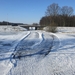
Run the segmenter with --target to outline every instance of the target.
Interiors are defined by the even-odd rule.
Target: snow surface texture
[[[9,28],[5,31],[4,27],[0,27],[0,75],[75,75],[75,63],[74,65],[75,61],[75,28],[70,27],[66,28],[65,27],[61,28],[63,27],[58,27],[58,32],[54,34],[55,33],[50,33],[43,31],[22,31],[25,29],[21,30],[23,29],[19,30],[16,29],[18,28],[13,29],[12,25],[11,27],[7,27]],[[15,58],[12,57],[14,56]]]

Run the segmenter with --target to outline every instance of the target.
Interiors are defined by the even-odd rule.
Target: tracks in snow
[[[35,50],[34,47],[42,43],[43,42],[43,38],[42,33],[34,32],[30,32],[30,34],[20,42],[19,43],[15,48],[15,52],[16,54],[14,55],[22,55],[22,53],[26,55],[28,55],[28,52],[30,54],[34,54]]]
[[[26,33],[28,34],[22,33],[23,37],[19,39],[18,40],[15,44],[10,50],[11,51],[8,56],[10,55],[11,56],[5,59],[9,59],[10,58],[9,64],[11,60],[11,63],[15,64],[16,62],[13,61],[14,56],[15,57],[19,57],[19,56],[23,57],[37,55],[37,54],[40,55],[48,55],[54,46],[56,50],[55,42],[55,38],[56,40],[57,38],[55,35],[44,32],[31,31],[30,33],[30,31],[28,32]]]
[[[58,44],[57,43],[59,41],[55,35],[44,32],[38,32],[34,31],[36,32],[32,31],[31,31],[29,35],[26,36],[28,37],[23,38],[17,45],[15,48],[14,53],[15,57],[22,57],[23,55],[23,57],[35,55],[40,54],[44,54],[45,55],[49,54],[52,48],[54,47],[56,50],[56,46],[53,46]],[[55,40],[56,38],[57,40]],[[55,43],[56,43],[56,44],[55,44]]]
[[[59,41],[58,37],[56,35],[49,33],[51,34],[44,32],[39,33],[41,32],[35,32],[33,31],[31,32],[18,43],[15,48],[14,53],[15,57],[18,57],[19,59],[19,55],[21,57],[25,57],[29,56],[28,58],[31,60],[33,60],[29,58],[30,56],[37,55],[41,57],[39,58],[38,59],[38,60],[42,58],[44,54],[44,56],[45,56],[49,54],[52,49],[53,49],[56,49],[56,46],[57,46],[58,43],[55,42]],[[11,59],[11,63],[15,64],[14,65],[16,70],[19,68],[20,64],[17,64],[20,62],[16,60],[18,59]],[[14,68],[14,67],[12,67],[9,73],[12,74],[16,73],[12,71],[14,70],[15,72]],[[29,62],[26,63],[25,59],[21,60],[24,62],[21,62],[25,64],[21,64],[22,67],[25,67],[23,66],[22,65],[26,64],[25,65]],[[53,47],[53,45],[55,45],[54,47],[54,48]],[[29,67],[28,69],[30,69]],[[18,74],[20,74],[19,72]],[[55,43],[56,43],[56,44],[54,44]]]
[[[37,31],[39,32],[35,31],[30,31],[32,32],[29,31],[25,33],[24,31],[22,34],[22,38],[18,39],[17,40],[14,45],[13,45],[9,51],[9,53],[4,53],[0,55],[4,55],[3,54],[5,55],[3,59],[1,57],[1,60],[7,59],[11,58],[9,59],[12,60],[13,54],[18,53],[18,52],[22,54],[22,50],[23,51],[23,55],[30,55],[43,54],[47,52],[47,50],[48,52],[50,48],[51,50],[52,43],[54,43],[55,39],[57,39],[59,38],[55,35],[50,33],[51,34],[44,32]],[[55,50],[57,46],[58,48],[58,44],[54,44],[53,45],[55,46],[53,46]],[[54,36],[54,41],[53,39]],[[56,40],[58,41],[60,40]]]
[[[38,45],[42,43],[44,39],[43,37],[43,33],[41,33],[35,32],[40,35],[39,36],[40,41],[34,44],[32,47],[33,48]]]

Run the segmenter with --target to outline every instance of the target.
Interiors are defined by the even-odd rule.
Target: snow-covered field
[[[0,75],[75,75],[75,28],[73,27],[57,27],[58,31],[57,33],[53,33],[42,31],[36,30],[38,31],[26,31],[26,29],[22,28],[18,26],[19,27],[5,26],[0,26]]]

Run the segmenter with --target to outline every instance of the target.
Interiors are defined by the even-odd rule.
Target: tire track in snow
[[[20,39],[20,40],[15,47],[15,51],[14,49],[15,52],[17,47],[21,42],[22,41],[28,37],[31,33],[32,32],[27,32],[29,33]]]
[[[10,57],[12,57],[12,54],[17,51],[16,50],[16,49],[20,42],[27,38],[31,33],[32,32],[29,32],[21,38],[14,46],[13,49],[14,49]]]
[[[15,42],[15,45],[13,47],[11,47],[10,51],[12,51],[12,52],[8,53],[8,56],[10,56],[10,57],[4,58],[5,60],[4,63],[5,63],[5,66],[3,68],[5,67],[6,68],[7,67],[7,69],[6,70],[3,69],[4,71],[3,73],[0,73],[4,75],[8,74],[9,71],[12,69],[14,63],[16,64],[15,60],[12,60],[12,54],[14,52],[17,45],[19,44],[19,42],[20,42],[25,38],[31,33],[29,32],[25,34],[25,32],[21,34],[24,35],[22,38],[20,38],[18,41]],[[12,50],[12,49],[14,49]],[[7,59],[7,60],[6,60]],[[14,61],[14,62],[13,61]],[[8,66],[8,67],[7,66]]]
[[[33,48],[38,45],[42,43],[44,39],[43,34],[44,33],[37,32],[35,32],[39,34],[39,37],[40,41],[34,44],[31,48]]]
[[[43,33],[42,37],[43,37],[43,42],[42,42],[43,44],[41,46],[43,49],[41,49],[41,51],[38,52],[38,53],[42,53],[42,54],[48,55],[50,52],[53,52],[55,49],[58,49],[60,45],[60,40],[59,37],[56,34],[52,33],[49,34],[49,33],[48,34],[47,33]],[[49,38],[47,38],[45,34],[49,35]],[[44,48],[45,45],[47,46]],[[50,39],[51,38],[51,39]],[[49,39],[49,40],[48,39]],[[47,44],[47,45],[46,44]],[[44,46],[43,45],[44,45]]]
[[[48,38],[46,38],[46,35],[44,35],[44,33],[41,33],[39,32],[39,33],[38,32],[33,33],[33,34],[38,36],[37,33],[39,34],[39,37],[38,38],[41,40],[39,42],[37,42],[30,47],[35,49],[35,53],[34,53],[34,50],[33,50],[33,53],[31,55],[35,54],[34,55],[36,55],[39,54],[40,52],[43,52],[39,50],[42,50],[41,47],[44,47],[46,44],[50,46],[50,43],[53,42],[53,37],[52,36],[53,34],[51,34],[49,36],[50,39],[48,40]],[[19,44],[22,44],[22,41],[25,41],[28,40],[28,38],[30,38],[32,35],[31,33],[28,37],[22,40],[21,42],[19,42],[19,44],[17,46],[19,46]],[[10,73],[10,75],[15,73],[13,73],[14,67],[13,68],[12,67],[9,73]],[[38,58],[38,61],[39,59],[41,60],[43,56],[38,55],[40,56],[40,58]],[[46,47],[48,47],[46,46],[45,48],[46,48],[46,49],[44,49],[43,53],[48,51],[45,51],[47,49]],[[54,35],[54,39],[57,39],[58,40],[57,37]],[[18,66],[19,69],[19,64],[16,65]],[[19,72],[19,75],[20,73],[23,74],[23,73]],[[40,49],[39,49],[39,46],[40,46]],[[26,62],[25,59],[23,59]],[[27,64],[27,63],[24,63],[24,64]],[[18,62],[15,62],[18,63],[20,60]],[[35,38],[35,36],[33,36]],[[35,49],[37,47],[37,49]],[[23,65],[23,64],[20,64]],[[21,66],[24,67],[24,66]],[[27,68],[30,69],[30,68]],[[16,47],[16,48],[18,48]],[[31,51],[29,50],[29,51]],[[22,69],[20,68],[20,69]],[[35,48],[34,47],[35,47]],[[37,50],[37,51],[36,50]],[[22,51],[21,52],[22,52]],[[24,52],[23,52],[24,53]],[[28,55],[29,55],[29,54]],[[22,61],[22,60],[21,60]],[[15,67],[16,68],[16,67]]]
[[[55,42],[54,42],[56,38],[58,42],[58,38],[54,34],[51,34],[50,35],[46,33],[42,33],[42,32],[33,32],[26,39],[24,39],[20,42],[21,45],[21,49],[20,48],[18,48],[19,50],[17,50],[18,52],[16,52],[17,54],[14,54],[22,57],[24,57],[24,56],[32,56],[32,55],[37,55],[37,54],[47,54],[48,52],[51,52],[51,50],[56,49],[57,46],[56,45],[54,46],[54,44]],[[32,41],[30,42],[30,37],[32,37],[32,39],[31,40],[34,40],[36,38],[36,35],[40,40],[39,42],[31,43],[31,42],[34,42]],[[17,47],[20,47],[20,45],[17,46]],[[37,34],[39,34],[39,36]],[[30,46],[29,48],[28,46]],[[55,47],[54,49],[53,47]],[[22,42],[22,41],[24,41]],[[25,42],[23,43],[23,42]],[[23,45],[24,44],[24,46]],[[29,44],[27,45],[27,44]],[[47,34],[47,35],[46,34]],[[28,41],[29,41],[29,42]],[[29,45],[30,44],[30,45]],[[26,46],[25,45],[26,45]],[[53,46],[52,46],[53,45]],[[25,46],[25,47],[24,46]],[[47,53],[46,52],[47,52]]]
[[[25,51],[25,56],[27,55],[26,52],[27,50],[29,54],[31,51],[32,55],[34,52],[33,48],[37,45],[42,43],[43,39],[43,37],[42,33],[34,32],[32,31],[30,35],[26,38],[21,41],[16,47],[16,51],[15,54],[16,52],[15,56],[19,54],[23,55],[21,53],[23,53],[24,54]]]
[[[36,43],[30,47],[32,47],[35,49],[34,47],[38,47],[36,50],[38,50],[39,49],[40,50],[33,54],[37,54],[37,52],[38,52],[38,55],[41,49],[39,49],[39,47],[37,46],[44,47],[46,43],[48,46],[53,40],[52,34],[49,35],[49,37],[51,39],[47,40],[47,38],[45,37],[46,35],[44,35],[44,33],[41,33],[39,34],[39,38],[41,38],[41,40],[39,42],[37,42],[37,44]],[[29,65],[28,64],[29,62],[26,63],[25,59],[23,59],[25,61],[25,63],[21,64],[22,67],[25,67],[23,66],[25,64],[25,65],[28,65],[27,67],[25,68],[26,71],[26,68],[32,71],[30,68],[30,67],[28,67]],[[12,68],[12,70],[9,72],[10,74],[15,74],[16,75],[16,73],[15,73],[16,71],[14,70],[14,68]],[[20,73],[23,74],[24,69],[22,68],[23,69],[23,71],[19,71],[19,73],[18,74],[20,74]],[[40,59],[41,60],[43,56],[41,56],[40,58],[38,58],[38,61]],[[17,70],[18,70],[18,68],[20,67],[20,64],[17,65],[17,67],[18,67]],[[56,36],[54,36],[54,39],[57,39],[57,37]],[[19,60],[18,62],[22,61],[22,60]],[[27,40],[28,37],[25,40]],[[30,73],[27,73],[27,75]],[[13,70],[15,71],[14,73]],[[31,33],[30,35],[32,35]],[[26,73],[24,73],[25,75]],[[56,72],[55,74],[57,74]],[[35,63],[32,61],[32,62]],[[42,44],[42,46],[41,45]],[[31,62],[30,63],[31,64]],[[33,67],[33,66],[31,65]],[[52,41],[51,40],[52,40]],[[21,43],[21,42],[20,43]],[[47,46],[46,47],[47,47]],[[45,49],[46,50],[46,49]],[[16,67],[15,68],[16,68]],[[28,68],[27,68],[28,67]],[[20,68],[21,69],[21,68]]]
[[[10,60],[9,63],[11,64],[12,63],[13,64],[12,67],[13,67],[13,65],[16,66],[17,65],[17,61],[13,59],[13,54],[16,52],[16,49],[18,45],[22,41],[27,38],[31,34],[31,32],[29,32],[25,35],[14,45],[15,48],[14,48],[14,50],[10,56]],[[11,70],[12,68],[10,69]],[[10,63],[10,62],[12,62]]]
[[[13,65],[14,63],[14,67],[17,66],[17,61],[11,58],[14,58],[12,57],[15,52],[16,54],[17,50],[16,50],[19,44],[22,44],[20,43],[31,35],[31,33],[30,31],[27,35],[22,38],[21,39],[16,45],[13,52],[10,57],[11,57],[10,60]],[[43,39],[42,38],[42,36],[41,35],[43,34],[39,34],[39,38]],[[42,42],[42,39],[41,42],[37,43],[38,44]],[[35,46],[35,45],[36,44],[32,45]],[[11,71],[11,70],[10,69],[10,71]]]
[[[56,34],[52,33],[49,34],[52,35],[54,38],[52,51],[50,52],[53,52],[60,47],[61,43],[60,39]]]
[[[27,47],[25,48],[30,47],[31,48],[33,46],[38,42],[39,42],[39,41],[38,37],[39,39],[39,34],[36,32],[31,32],[31,33],[28,37],[24,39],[18,44],[17,48],[20,47]]]
[[[42,47],[42,49],[40,48],[42,50],[38,51],[38,54],[43,54],[44,56],[48,55],[51,51],[53,43],[53,39],[55,38],[51,37],[53,36],[46,33],[43,33],[42,38],[43,36],[43,41],[41,46],[38,47]]]
[[[50,35],[46,33],[42,33],[42,32],[33,32],[32,30],[31,34],[27,38],[24,39],[18,44],[16,47],[17,50],[16,50],[17,52],[16,52],[17,54],[16,55],[19,55],[19,54],[24,56],[32,56],[33,55],[39,54],[42,53],[43,54],[45,53],[46,54],[46,51],[47,53],[49,52],[50,53],[51,51],[54,51],[54,49],[57,49],[59,45],[58,43],[55,44],[55,42],[57,42],[58,41],[59,42],[59,38],[58,38],[59,37],[54,34],[54,33],[50,33]],[[38,41],[35,42],[35,40],[34,39],[37,38],[36,40],[38,39],[41,40],[38,42]],[[31,40],[33,40],[33,41],[30,41],[30,38],[31,38]],[[20,46],[19,44],[21,44]],[[23,44],[25,45],[23,46]],[[33,41],[34,41],[34,44]],[[38,38],[37,37],[38,37]],[[21,47],[21,48],[20,47]],[[18,48],[18,49],[17,48]],[[23,51],[23,52],[22,52]]]
[[[23,31],[21,36],[20,34],[20,36],[17,40],[16,42],[15,40],[15,44],[14,42],[13,47],[12,45],[9,51],[9,53],[1,53],[0,55],[3,56],[5,55],[5,58],[1,59],[0,60],[5,60],[3,59],[7,60],[5,59],[10,59],[10,58],[12,54],[13,53],[14,53],[18,44],[24,39],[28,36],[30,35],[30,31],[26,33],[24,32]],[[23,36],[23,37],[22,38],[22,36]]]

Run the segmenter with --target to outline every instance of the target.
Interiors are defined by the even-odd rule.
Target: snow
[[[35,31],[36,30],[32,31],[25,31],[27,30],[23,28],[18,26],[19,27],[15,27],[15,28],[11,26],[7,27],[8,26],[0,26],[0,75],[75,75],[75,63],[74,65],[75,61],[75,27],[59,27],[57,28],[58,32],[56,33],[47,32],[39,30]],[[15,58],[12,57],[15,55]],[[22,57],[19,57],[20,56]]]

